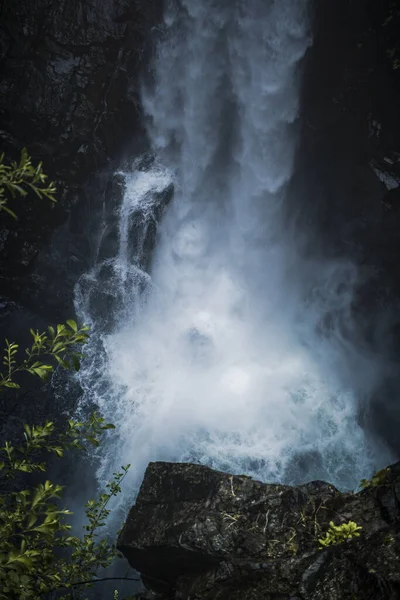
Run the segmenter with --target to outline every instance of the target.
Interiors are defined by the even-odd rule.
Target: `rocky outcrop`
[[[293,487],[284,485],[264,484],[245,476],[232,476],[198,465],[157,462],[149,464],[136,504],[132,507],[118,540],[118,547],[132,566],[140,572],[147,588],[160,600],[381,600],[400,599],[400,463],[393,465],[371,486],[357,494],[340,492],[328,483],[317,481]],[[325,548],[318,542],[325,537],[331,520],[336,526],[353,520],[362,528],[359,536]]]
[[[35,289],[35,282],[27,282],[25,277],[30,271],[38,254],[56,228],[66,220],[72,206],[85,199],[89,190],[82,188],[92,173],[111,166],[114,159],[120,160],[125,150],[143,145],[144,133],[138,98],[138,75],[149,52],[150,29],[159,21],[162,3],[139,0],[89,0],[83,3],[64,0],[5,0],[0,6],[0,147],[11,158],[16,157],[22,147],[27,147],[35,161],[42,160],[50,177],[56,180],[58,202],[55,206],[29,199],[18,207],[18,223],[2,214],[0,236],[0,281],[2,293],[18,299],[22,290]]]

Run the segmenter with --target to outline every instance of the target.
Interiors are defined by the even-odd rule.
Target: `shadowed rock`
[[[156,462],[149,465],[136,503],[132,508],[118,540],[118,547],[132,566],[141,573],[146,586],[158,599],[195,600],[336,600],[340,599],[379,600],[400,598],[400,462],[389,468],[380,485],[368,488],[357,494],[340,492],[328,483],[317,481],[298,486],[264,484],[245,476],[232,476],[199,465]],[[318,540],[324,536],[332,520],[336,526],[352,520],[362,527],[361,536],[323,549]]]

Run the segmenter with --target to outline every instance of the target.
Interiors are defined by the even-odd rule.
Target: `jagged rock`
[[[135,505],[131,509],[118,540],[118,547],[132,566],[140,572],[147,588],[155,593],[158,599],[193,600],[386,600],[400,598],[400,462],[389,468],[378,487],[369,487],[357,494],[340,492],[330,484],[318,481],[298,486],[261,483],[245,476],[233,476],[198,465],[155,462],[149,465]],[[330,520],[338,525],[353,520],[362,528],[360,537],[323,549],[318,541],[328,529]]]

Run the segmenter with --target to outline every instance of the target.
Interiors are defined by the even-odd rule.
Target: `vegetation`
[[[390,468],[384,468],[379,471],[370,479],[362,479],[360,483],[360,488],[365,489],[369,487],[377,487],[385,483],[385,481],[390,472]]]
[[[46,198],[52,202],[56,201],[54,196],[56,189],[54,182],[46,183],[48,178],[44,172],[41,161],[37,166],[32,165],[32,160],[26,149],[22,149],[19,163],[13,161],[10,163],[6,163],[4,153],[0,155],[0,209],[10,214],[13,218],[17,219],[17,215],[9,206],[9,199],[14,200],[17,196],[26,197],[30,191],[34,192],[40,199]]]
[[[85,423],[69,418],[61,428],[49,420],[43,425],[24,425],[23,437],[19,443],[6,441],[0,452],[0,600],[36,600],[40,598],[81,598],[84,590],[101,580],[99,570],[110,565],[118,555],[115,546],[101,533],[109,513],[109,502],[120,492],[121,484],[130,466],[124,466],[107,485],[105,492],[95,500],[89,500],[85,506],[87,520],[82,537],[71,535],[71,524],[67,521],[72,513],[62,503],[63,487],[47,479],[49,457],[62,458],[66,452],[85,451],[92,446],[98,446],[103,432],[114,427],[95,412]],[[0,374],[0,394],[20,387],[19,378],[24,373],[44,380],[48,379],[55,367],[79,370],[83,346],[88,340],[88,326],[79,326],[73,319],[40,333],[31,329],[32,343],[22,354],[17,343],[6,340]],[[19,163],[5,164],[4,155],[0,155],[0,209],[17,218],[7,202],[19,196],[25,197],[31,189],[37,196],[54,201],[54,183],[46,184],[47,177],[43,172],[41,162],[35,168],[27,152],[23,149]]]
[[[82,353],[75,350],[76,346],[87,343],[89,326],[78,327],[75,321],[69,320],[64,324],[59,324],[56,329],[51,326],[48,327],[48,332],[39,333],[38,331],[30,330],[33,340],[31,347],[25,350],[25,359],[17,363],[17,358],[19,347],[17,343],[6,340],[2,363],[3,370],[0,374],[0,388],[19,388],[20,384],[15,381],[15,376],[23,371],[47,381],[55,366],[49,361],[53,360],[67,370],[72,367],[79,371]]]
[[[120,492],[120,485],[130,465],[121,470],[107,486],[106,492],[100,495],[98,499],[87,502],[85,509],[87,520],[82,538],[71,535],[71,526],[66,519],[73,513],[60,504],[63,487],[46,479],[42,482],[19,490],[0,493],[0,599],[31,600],[43,597],[50,598],[57,592],[57,598],[81,598],[80,591],[101,580],[98,575],[99,569],[109,566],[117,556],[115,546],[99,535],[109,513],[109,501]],[[24,443],[17,447],[7,442],[0,450],[2,460],[0,464],[3,490],[7,481],[13,481],[19,473],[46,473],[47,463],[42,459],[43,453],[62,456],[66,450],[84,449],[86,442],[98,444],[101,431],[113,427],[97,415],[93,415],[87,424],[69,420],[66,430],[56,433],[53,422],[48,422],[43,426],[24,426]]]
[[[115,546],[99,535],[109,514],[108,506],[111,499],[120,492],[120,485],[130,465],[123,466],[97,500],[90,500],[85,507],[87,519],[82,539],[71,535],[68,517],[72,512],[60,505],[63,487],[50,481],[45,477],[48,466],[46,458],[50,455],[62,457],[66,451],[80,450],[85,451],[91,445],[98,446],[102,431],[114,428],[112,424],[107,424],[101,416],[93,414],[86,423],[69,420],[61,431],[50,420],[42,426],[24,425],[23,442],[17,446],[7,441],[0,451],[0,474],[1,482],[0,505],[0,598],[26,600],[48,597],[57,592],[60,598],[80,598],[78,590],[90,587],[99,580],[98,571],[110,565],[117,555]],[[78,367],[82,354],[74,348],[87,342],[87,327],[78,327],[74,321],[68,321],[66,325],[59,325],[54,329],[49,326],[49,334],[32,332],[33,345],[25,351],[27,358],[18,363],[16,359],[18,348],[16,344],[7,342],[3,360],[5,372],[1,374],[0,389],[20,387],[13,378],[22,371],[46,380],[54,367],[44,358],[54,358],[63,368]],[[21,474],[43,474],[43,481],[17,489],[14,483],[20,479]],[[68,594],[68,590],[74,590],[73,595]]]
[[[319,544],[323,547],[327,547],[333,545],[339,544],[356,537],[360,536],[359,532],[362,528],[352,521],[349,521],[340,525],[336,525],[330,520],[329,528],[324,537],[318,540]]]

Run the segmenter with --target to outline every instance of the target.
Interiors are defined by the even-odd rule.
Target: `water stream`
[[[79,379],[84,391],[82,403],[97,404],[108,420],[117,424],[116,437],[102,448],[99,480],[106,480],[120,464],[132,462],[131,485],[138,485],[149,460],[195,461],[232,472],[246,473],[266,481],[295,482],[320,478],[351,489],[377,465],[376,451],[357,422],[357,394],[346,365],[353,364],[354,352],[334,326],[328,336],[320,325],[329,314],[338,325],[347,317],[357,270],[350,264],[336,264],[303,258],[288,220],[286,191],[293,172],[298,136],[299,93],[302,59],[311,43],[307,0],[171,0],[166,3],[165,16],[152,75],[143,85],[142,100],[155,159],[136,158],[130,171],[123,174],[125,195],[116,213],[118,241],[113,257],[103,258],[80,280],[75,291],[78,316],[92,325],[94,332]],[[148,232],[159,221],[150,274],[142,266]],[[111,299],[101,318],[93,308],[99,288]],[[167,202],[173,184],[174,196],[163,212],[160,207]],[[358,357],[358,369],[368,359]]]

